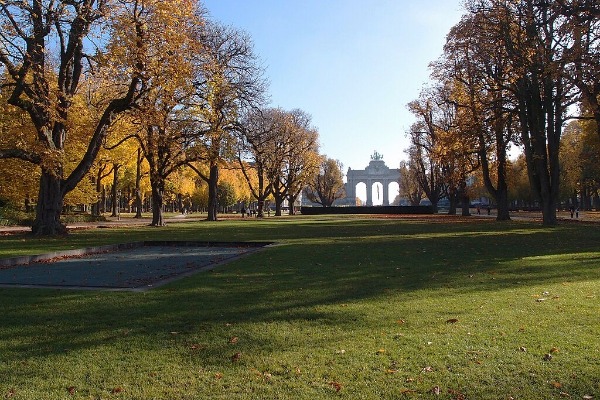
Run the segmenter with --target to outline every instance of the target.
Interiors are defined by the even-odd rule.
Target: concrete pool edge
[[[82,256],[133,249],[144,247],[179,247],[218,248],[228,247],[247,248],[246,252],[224,258],[218,261],[175,275],[154,281],[150,284],[129,287],[113,286],[78,285],[33,284],[23,283],[1,283],[0,288],[7,289],[45,289],[89,291],[136,292],[143,292],[166,285],[173,282],[199,273],[208,271],[264,249],[279,245],[275,242],[222,242],[200,241],[149,241],[123,243],[112,245],[96,246],[79,249],[53,252],[27,257],[14,257],[10,260],[22,261],[28,258],[35,261],[29,263],[29,265],[47,262],[51,264],[51,259],[59,262],[65,258]],[[27,264],[15,264],[0,269],[9,269],[21,266],[27,268]]]
[[[41,254],[20,256],[5,258],[0,258],[0,268],[7,268],[51,261],[57,259],[82,256],[107,252],[111,252],[136,248],[141,247],[160,246],[203,247],[253,247],[260,248],[275,245],[275,242],[224,242],[202,241],[188,241],[149,240],[142,241],[122,243],[110,245],[104,245],[87,247],[78,249],[64,250],[60,250]]]

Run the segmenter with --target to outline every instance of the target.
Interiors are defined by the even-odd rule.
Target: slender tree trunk
[[[96,192],[97,196],[97,200],[92,204],[91,212],[92,216],[96,217],[100,216],[100,204],[101,200],[100,196],[101,186],[100,181],[101,183],[101,179],[98,178],[99,172],[96,177],[93,178],[95,185]]]
[[[36,217],[32,226],[32,234],[38,236],[47,235],[67,234],[66,226],[60,222],[60,217],[63,205],[63,196],[61,186],[61,179],[47,172],[42,172],[40,180],[40,186],[36,211]]]
[[[113,182],[111,194],[112,200],[112,210],[111,217],[116,217],[118,214],[118,207],[120,207],[118,195],[118,191],[119,177],[118,173],[121,165],[114,164],[113,171]]]
[[[461,214],[463,216],[471,216],[470,209],[470,198],[467,189],[466,181],[464,179],[460,182],[459,187],[459,193],[461,201],[461,209],[462,207]]]
[[[138,219],[142,218],[142,207],[143,207],[141,191],[141,183],[142,175],[141,170],[142,166],[143,156],[141,149],[142,148],[138,148],[137,153],[136,171],[135,192],[135,199],[136,213],[134,218]]]
[[[208,205],[208,214],[207,221],[217,221],[218,207],[218,184],[219,174],[218,165],[215,163],[211,163],[210,167],[210,171],[208,184],[209,188]]]
[[[24,204],[26,212],[28,213],[32,211],[31,203],[29,194],[30,193],[26,194]]]
[[[107,206],[107,201],[106,188],[103,184],[102,186],[101,201],[101,211],[100,209],[101,214],[106,212]]]
[[[290,195],[288,199],[289,205],[289,213],[287,213],[291,216],[296,214],[295,209],[295,203],[298,195]]]

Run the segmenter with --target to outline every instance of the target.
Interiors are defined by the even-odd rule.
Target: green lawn
[[[174,224],[166,228],[99,229],[75,232],[66,239],[35,239],[22,236],[0,236],[0,257],[142,239],[231,240],[276,241],[280,244],[221,267],[145,293],[24,289],[0,289],[0,398],[23,399],[372,399],[432,398],[439,399],[576,399],[600,397],[600,225],[566,224],[551,229],[524,222],[499,223],[448,217],[444,219],[372,219],[352,217],[296,217],[258,221],[254,219]]]

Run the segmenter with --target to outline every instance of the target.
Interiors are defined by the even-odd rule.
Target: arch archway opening
[[[383,184],[379,182],[374,182],[371,189],[372,191],[372,205],[374,206],[378,206],[383,205],[384,201],[384,195]]]
[[[356,192],[356,201],[355,205],[359,206],[363,206],[366,205],[367,197],[367,193],[366,184],[361,182],[357,184],[355,188]]]
[[[399,183],[397,182],[392,182],[388,184],[388,200],[390,205],[396,206],[400,205],[399,202]]]

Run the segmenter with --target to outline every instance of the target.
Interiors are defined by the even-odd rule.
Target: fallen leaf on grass
[[[454,318],[450,319],[449,319],[445,322],[448,324],[453,324],[458,322],[458,319]]]
[[[592,400],[594,397],[591,395],[584,395],[582,398],[585,400]]]
[[[441,390],[439,386],[434,386],[430,391],[431,393],[435,395],[439,395],[441,394]]]
[[[235,336],[231,338],[230,337],[229,342],[231,344],[236,344],[238,341],[239,340],[237,336]]]
[[[560,396],[562,397],[569,398],[572,396],[568,393],[564,392],[560,392]]]
[[[340,383],[336,382],[329,382],[330,385],[334,388],[336,392],[338,392],[342,389],[342,385]]]
[[[239,361],[242,355],[240,352],[239,352],[235,353],[235,354],[231,356],[231,360],[232,362],[236,362]]]
[[[397,320],[396,323],[400,325],[405,323],[405,320],[401,319]]]
[[[215,379],[219,380],[223,378],[223,374],[221,373],[215,373]]]
[[[71,386],[67,388],[67,390],[70,395],[74,395],[76,391],[76,388],[73,386]]]
[[[400,393],[403,394],[413,394],[418,393],[414,390],[410,389],[401,389]]]
[[[16,393],[14,388],[12,388],[6,393],[5,398],[7,399],[12,398],[15,394]]]
[[[550,382],[550,383],[553,387],[557,389],[562,387],[562,384],[558,382],[554,381]]]
[[[421,372],[433,372],[433,368],[431,366],[427,366],[427,367],[422,368]]]
[[[545,361],[549,361],[553,359],[551,358],[553,358],[551,354],[547,353],[549,354],[545,354],[543,357],[544,362]]]
[[[549,351],[549,353],[558,353],[559,351],[559,349],[555,347],[552,347]]]
[[[381,354],[385,353],[385,349],[381,349],[377,350],[376,354]]]
[[[111,390],[111,394],[118,394],[124,391],[125,390],[121,387],[116,387]]]
[[[463,394],[459,391],[451,389],[449,389],[448,392],[449,394],[453,395],[455,400],[465,400],[466,398],[464,394]]]

